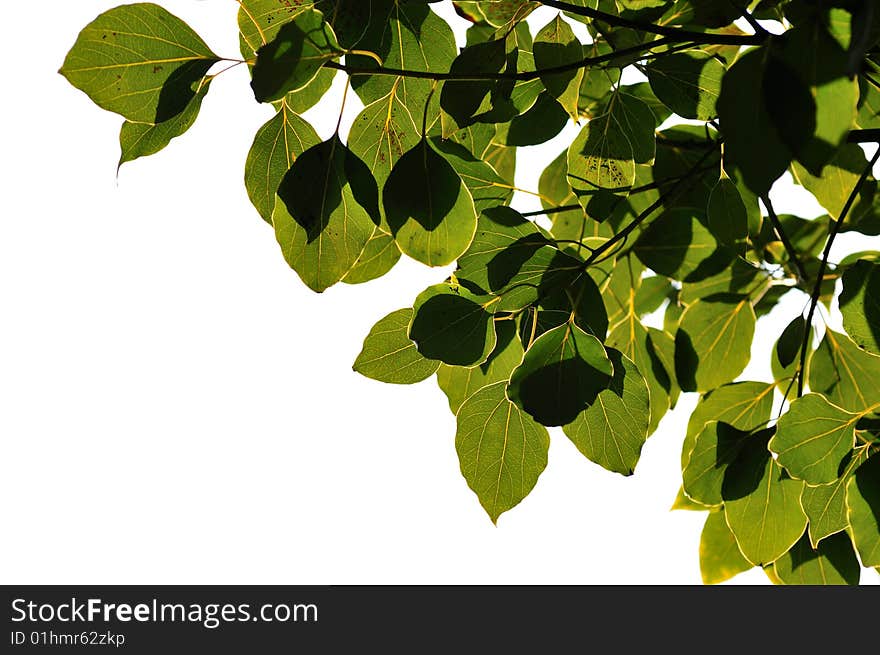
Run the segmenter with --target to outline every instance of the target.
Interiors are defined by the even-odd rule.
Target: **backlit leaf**
[[[708,513],[701,535],[699,550],[700,566],[703,584],[718,584],[726,581],[743,572],[753,568],[753,564],[746,560],[740,551],[735,538],[725,520],[724,513],[719,511]]]
[[[612,364],[614,373],[607,389],[600,391],[593,403],[578,415],[574,421],[563,428],[564,432],[587,458],[610,471],[628,475],[632,474],[639,459],[643,445],[647,439],[650,419],[650,410],[647,384],[635,364],[616,350],[609,348],[607,354]]]
[[[861,569],[852,544],[848,536],[844,534],[837,534],[825,540],[814,550],[806,534],[786,553],[774,563],[775,573],[783,583],[791,585],[857,585],[860,579]]]
[[[711,421],[705,425],[702,431],[697,435],[686,466],[683,471],[683,488],[688,497],[706,506],[717,506],[723,504],[722,486],[727,468],[734,462],[749,438],[749,434],[736,429],[725,423]]]
[[[342,279],[354,265],[380,220],[378,208],[378,189],[368,167],[335,137],[310,148],[297,158],[281,182],[273,215],[276,237],[287,262],[311,289],[319,293]]]
[[[393,168],[383,190],[383,202],[387,221],[402,253],[430,266],[441,266],[455,261],[469,246],[476,230],[477,218],[473,200],[466,186],[453,167],[423,138],[418,144],[402,155]]]
[[[788,411],[781,418],[777,425],[777,430],[768,447],[777,455],[777,461],[794,477],[813,485],[832,483],[838,477],[842,460],[855,446],[855,426],[860,416],[836,407],[819,394],[808,394],[793,401]]]
[[[695,51],[674,54],[657,59],[646,66],[645,71],[653,91],[666,106],[681,117],[706,121],[716,116],[715,105],[721,89],[721,81],[725,71],[724,65],[715,58],[700,52]]]
[[[258,130],[248,155],[245,167],[245,185],[251,201],[264,220],[271,224],[276,201],[276,194],[283,178],[299,155],[320,143],[320,139],[312,126],[298,115],[290,111],[286,103],[282,101],[279,112]]]
[[[843,288],[839,300],[845,330],[857,345],[875,354],[880,354],[880,268],[874,262],[860,261],[843,273]]]
[[[676,337],[676,376],[683,390],[704,392],[730,382],[742,372],[750,360],[750,350],[755,328],[756,317],[748,297],[727,294],[720,294],[696,301],[686,309],[681,319]]]
[[[541,334],[527,351],[520,366],[513,371],[508,389],[510,399],[542,425],[554,426],[570,424],[583,410],[594,402],[600,392],[608,387],[613,373],[613,367],[600,341],[575,325],[565,324]]]
[[[880,566],[880,457],[872,457],[858,468],[847,484],[846,503],[848,510],[847,514],[854,543],[863,566],[874,567]]]
[[[807,526],[807,519],[800,504],[800,497],[804,484],[788,477],[785,472],[772,458],[766,446],[767,438],[756,436],[746,444],[738,459],[728,468],[723,485],[724,511],[727,523],[735,537],[742,553],[749,561],[756,565],[770,564],[787,552],[800,538]]]
[[[821,393],[833,404],[845,410],[853,412],[862,412],[880,402],[880,385],[876,385],[876,380],[880,380],[880,357],[868,353],[858,348],[846,335],[827,329],[823,340],[811,358],[808,377],[810,389],[814,392]]]
[[[450,365],[461,366],[472,366],[484,362],[496,346],[496,333],[491,315],[484,305],[486,296],[476,296],[462,287],[441,284],[430,287],[418,296],[413,306],[414,316],[408,335],[417,345],[419,352],[428,359],[436,359]]]
[[[561,15],[557,15],[537,33],[534,43],[535,66],[539,70],[559,67],[575,63],[583,59],[583,47],[567,22],[562,19]],[[541,75],[541,81],[549,92],[562,106],[575,121],[578,117],[579,92],[583,75],[583,68],[577,68],[567,72]]]
[[[354,364],[354,370],[369,378],[383,382],[397,384],[413,384],[428,378],[437,371],[440,362],[426,359],[417,350],[415,344],[408,338],[408,329],[413,317],[413,310],[408,308],[395,311],[377,322],[364,341],[364,345]]]
[[[198,83],[219,59],[187,24],[158,5],[150,3],[138,3],[116,7],[105,12],[82,30],[59,72],[74,86],[86,93],[99,107],[120,114],[129,121],[141,123],[161,123],[183,112],[197,93]]]

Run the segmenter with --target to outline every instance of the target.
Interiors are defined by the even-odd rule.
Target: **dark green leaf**
[[[301,13],[281,27],[274,39],[259,48],[253,69],[251,86],[257,102],[269,102],[282,99],[288,92],[300,90],[313,80],[325,63],[341,56],[342,52],[332,28],[319,10],[312,9]]]
[[[408,329],[413,317],[413,309],[407,308],[395,311],[377,322],[365,339],[363,347],[354,364],[354,370],[369,378],[383,382],[397,384],[413,384],[426,379],[435,373],[440,366],[440,362],[426,359],[417,350],[415,344],[408,338]]]
[[[844,327],[854,342],[861,347],[875,354],[880,354],[880,268],[877,264],[867,261],[860,261],[847,270],[843,275],[843,289],[838,300],[843,317]]]
[[[459,260],[458,279],[476,285],[484,291],[501,297],[496,311],[517,311],[535,302],[550,290],[566,287],[582,274],[582,262],[558,250],[539,230],[535,225],[507,206],[485,210],[478,220],[478,227],[472,244]]]
[[[707,214],[709,228],[720,243],[727,245],[734,245],[746,239],[749,233],[748,216],[746,208],[736,184],[726,176],[722,176],[710,195]]]
[[[729,425],[743,432],[750,433],[764,427],[769,420],[773,405],[773,397],[774,385],[762,382],[744,381],[721,386],[701,397],[690,417],[683,446],[681,459],[682,469],[686,467],[698,435],[710,421],[716,420]]]
[[[464,182],[473,199],[475,208],[478,215],[488,209],[509,204],[512,199],[514,191],[511,185],[487,162],[475,156],[463,146],[450,141],[444,141],[438,138],[432,138],[431,142],[435,149],[442,155]]]
[[[498,85],[495,81],[478,81],[447,81],[443,83],[440,99],[441,108],[455,123],[456,128],[464,128],[476,122],[475,117],[492,109],[492,94]],[[494,74],[503,71],[507,62],[507,45],[505,39],[497,39],[492,41],[474,44],[463,49],[452,63],[450,69],[451,73],[481,73]],[[450,132],[444,129],[444,137]]]
[[[732,252],[722,248],[711,233],[697,217],[697,211],[686,209],[674,209],[666,212],[653,221],[639,238],[633,249],[637,257],[649,268],[659,274],[686,282],[698,281],[722,271],[730,264],[733,257]]]
[[[644,68],[652,89],[659,99],[672,111],[682,117],[706,121],[716,116],[715,105],[721,89],[721,81],[725,71],[724,65],[715,58],[699,51],[674,54],[657,59]]]
[[[515,321],[505,320],[495,322],[497,341],[495,348],[485,362],[477,366],[464,367],[442,364],[437,372],[438,384],[446,395],[452,412],[456,413],[463,402],[477,391],[491,384],[509,380],[512,370],[521,363],[524,352],[522,344],[518,337]]]
[[[446,265],[456,260],[469,246],[476,230],[477,218],[473,200],[466,186],[453,167],[434,148],[427,139],[422,139],[417,145],[409,150],[397,161],[383,189],[383,202],[388,223],[401,251],[419,261],[430,266]]]
[[[537,33],[534,43],[534,57],[537,70],[560,67],[578,62],[583,59],[583,47],[567,22],[562,19],[561,15],[557,15]],[[541,75],[541,80],[547,90],[569,114],[576,121],[579,114],[578,108],[580,88],[583,76],[583,68],[576,68],[566,72]]]
[[[861,569],[849,537],[844,534],[838,534],[822,542],[814,551],[806,534],[786,553],[774,563],[775,573],[783,583],[791,585],[857,585],[860,579]]]
[[[273,216],[276,235],[286,261],[312,290],[320,292],[339,281],[351,270],[380,221],[376,183],[368,167],[335,137],[310,148],[297,158],[280,183]]]
[[[199,113],[202,102],[210,87],[211,78],[206,78],[195,84],[197,88],[196,93],[189,102],[184,110],[175,116],[163,122],[155,124],[147,123],[137,123],[126,121],[121,128],[120,137],[121,156],[119,162],[120,166],[124,163],[159,152],[167,146],[171,140],[185,133],[194,123]]]
[[[614,373],[608,388],[600,391],[593,403],[578,415],[574,421],[563,428],[564,432],[587,458],[610,471],[627,476],[632,474],[640,456],[642,448],[648,436],[650,409],[647,384],[634,363],[616,350],[609,348],[607,353],[612,365]]]
[[[754,292],[767,284],[769,279],[767,273],[758,267],[738,258],[733,261],[729,267],[717,274],[698,281],[690,281],[682,284],[680,300],[686,304],[691,304],[697,300],[717,294],[731,293],[751,296]]]
[[[276,201],[276,194],[282,180],[295,161],[303,152],[320,143],[320,139],[312,126],[298,115],[290,111],[285,101],[282,101],[279,112],[259,129],[249,152],[245,168],[245,185],[251,201],[264,220],[271,224]]]
[[[508,395],[513,402],[543,425],[551,426],[566,425],[574,420],[581,412],[595,401],[599,393],[609,385],[613,372],[613,367],[600,340],[569,323],[548,331],[538,337],[527,351],[520,366],[513,371],[508,389]]]
[[[749,433],[740,431],[725,423],[710,421],[697,436],[686,466],[683,471],[683,488],[688,497],[703,505],[710,506],[717,506],[723,503],[722,487],[727,469],[734,462],[749,438]]]
[[[476,296],[462,287],[441,284],[430,287],[417,297],[413,307],[414,317],[408,335],[416,344],[420,353],[428,359],[436,359],[453,366],[473,366],[485,361],[496,346],[496,335],[493,318],[484,305],[486,297]]]
[[[779,178],[790,164],[792,156],[790,150],[782,141],[763,102],[757,99],[761,98],[765,80],[766,51],[762,48],[755,48],[742,54],[723,78],[717,109],[725,139],[725,167],[729,172],[736,169],[747,187],[759,196],[767,193],[775,180]]]
[[[872,457],[858,468],[847,484],[846,502],[851,533],[862,564],[867,567],[880,567],[880,457]]]
[[[533,488],[546,465],[549,446],[549,435],[544,427],[536,423],[507,398],[505,392],[506,382],[497,382],[478,391],[463,403],[457,415],[456,449],[460,461],[462,473],[493,522],[504,512],[518,504]]]
[[[170,119],[185,111],[197,93],[199,83],[218,58],[187,24],[158,5],[150,3],[138,3],[113,8],[102,14],[82,30],[59,72],[74,86],[84,92],[102,108],[120,114],[131,122],[156,124]]]

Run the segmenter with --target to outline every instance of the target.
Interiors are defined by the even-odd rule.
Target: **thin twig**
[[[808,276],[803,264],[799,257],[797,252],[785,231],[773,207],[768,194],[764,194],[761,199],[767,211],[775,232],[783,244],[791,262],[795,266],[798,277],[800,281],[806,281]]]
[[[444,72],[422,71],[382,67],[358,67],[331,61],[325,62],[324,67],[343,71],[350,75],[384,75],[444,81],[528,81],[538,79],[543,75],[556,74],[597,66],[621,57],[644,53],[652,48],[675,44],[675,38],[662,38],[646,43],[640,44],[621,50],[594,57],[586,57],[580,60],[566,64],[532,71],[491,73],[469,72]]]
[[[613,26],[630,28],[635,30],[674,38],[679,41],[688,40],[702,44],[725,45],[758,45],[764,43],[769,37],[761,34],[751,35],[734,35],[697,32],[624,18],[590,8],[552,0],[539,0],[540,4],[572,14],[586,17],[606,23]]]
[[[832,223],[828,239],[822,256],[811,296],[808,314],[801,346],[798,374],[798,398],[802,397],[804,388],[807,351],[808,350],[812,323],[821,294],[821,287],[828,264],[831,248],[849,212],[857,197],[862,186],[880,157],[880,146],[877,151],[863,171],[853,188],[837,220]]]

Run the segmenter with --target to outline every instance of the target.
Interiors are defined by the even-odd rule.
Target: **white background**
[[[118,2],[111,0],[52,0],[6,6],[2,159],[0,206],[0,522],[0,580],[4,583],[609,583],[700,583],[697,551],[703,514],[668,511],[680,482],[679,450],[693,397],[684,397],[647,443],[635,476],[624,479],[586,461],[558,429],[553,432],[548,468],[527,500],[492,525],[460,474],[454,447],[455,420],[433,379],[409,388],[385,385],[358,376],[350,368],[372,323],[447,275],[405,260],[387,277],[358,288],[340,285],[319,296],[308,290],[284,262],[272,232],[248,203],[241,175],[253,134],[272,112],[254,102],[243,65],[217,78],[194,128],[160,154],[125,165],[117,177],[119,117],[99,109],[56,73],[81,27]],[[238,57],[235,1],[161,0],[160,4],[190,23],[219,55]],[[758,325],[753,375],[766,375],[766,356],[781,327],[804,306],[799,297]],[[520,151],[520,186],[535,188],[537,176],[579,128],[571,126],[555,144]],[[338,114],[341,75],[329,99],[307,115],[324,138],[331,133]],[[784,190],[777,202],[800,205],[807,216],[822,211],[801,194]],[[766,583],[757,568],[733,582]],[[360,108],[351,93],[343,130]],[[531,22],[538,27],[554,14],[542,9]],[[433,6],[453,21],[448,2]],[[534,209],[529,198],[518,199],[520,209]]]

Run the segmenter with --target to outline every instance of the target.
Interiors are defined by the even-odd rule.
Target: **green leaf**
[[[722,487],[727,469],[734,462],[749,438],[749,433],[738,430],[725,423],[710,421],[697,436],[683,472],[683,489],[688,497],[703,505],[710,506],[719,506],[723,502]]]
[[[726,245],[734,245],[746,239],[749,234],[748,214],[746,208],[736,184],[726,176],[722,176],[710,195],[707,213],[709,229],[719,242]]]
[[[395,384],[413,384],[426,379],[435,373],[440,366],[440,362],[426,359],[417,350],[415,344],[408,338],[408,329],[413,317],[413,309],[407,308],[395,311],[377,322],[365,339],[363,347],[354,364],[354,370],[366,377],[383,382]]]
[[[778,559],[796,543],[806,529],[807,519],[800,505],[800,496],[805,483],[790,479],[781,467],[775,463],[766,447],[767,439],[756,435],[746,445],[737,460],[728,468],[723,485],[724,511],[726,520],[744,556],[755,565],[769,564]]]
[[[282,99],[288,92],[300,90],[313,80],[325,63],[337,58],[343,54],[332,28],[324,19],[323,14],[319,10],[311,9],[299,14],[280,28],[274,39],[259,48],[256,54],[256,62],[253,67],[251,87],[258,102],[269,102]]]
[[[880,357],[871,354],[861,350],[844,334],[827,329],[823,340],[811,358],[808,377],[810,389],[814,392],[823,394],[834,405],[851,412],[862,412],[880,402],[880,387],[875,382],[880,379]]]
[[[512,372],[522,361],[524,350],[521,342],[518,337],[515,321],[505,320],[495,322],[497,338],[496,346],[487,360],[478,366],[464,367],[442,364],[437,372],[438,384],[446,395],[452,412],[456,413],[463,402],[477,391],[496,382],[508,381]]]
[[[494,80],[462,81],[444,81],[441,91],[440,103],[443,110],[454,122],[456,128],[464,128],[476,122],[475,117],[490,110],[492,106],[492,95],[498,85]],[[502,38],[487,42],[478,43],[465,47],[452,63],[450,69],[451,73],[465,73],[496,74],[503,71],[507,62],[507,42]],[[449,133],[445,128],[444,137]]]
[[[723,78],[717,108],[725,141],[725,167],[729,172],[737,170],[746,186],[759,196],[767,193],[772,185],[788,167],[792,157],[790,150],[782,141],[764,103],[753,99],[761,98],[765,82],[766,50],[762,48],[754,48],[741,55]]]
[[[457,414],[456,450],[458,454],[462,473],[471,489],[477,494],[481,504],[494,523],[503,512],[517,505],[533,488],[546,465],[549,446],[549,436],[545,428],[537,424],[508,399],[505,393],[506,382],[499,382],[481,389],[463,403]]]
[[[522,20],[538,6],[538,3],[525,0],[488,0],[474,3],[479,6],[481,12],[490,25],[497,27],[503,27],[513,20]]]
[[[485,210],[510,203],[514,192],[512,186],[487,162],[476,157],[469,151],[465,147],[451,141],[444,141],[438,138],[431,138],[431,144],[447,161],[461,178],[473,198],[475,209],[478,215]]]
[[[809,521],[809,534],[812,545],[816,547],[822,540],[831,535],[846,530],[849,526],[846,503],[846,492],[847,484],[859,466],[867,460],[871,448],[867,446],[856,447],[842,475],[830,484],[815,486],[806,486],[801,497],[801,502]]]
[[[753,568],[752,564],[744,558],[737,545],[735,537],[726,523],[724,513],[719,511],[709,513],[703,528],[700,541],[699,552],[701,573],[704,584],[718,584],[726,581],[741,573]]]
[[[541,233],[536,225],[508,207],[497,207],[483,212],[479,219],[476,234],[471,245],[459,260],[459,271],[455,272],[458,279],[476,285],[485,292],[501,296],[497,311],[517,311],[535,302],[551,290],[566,287],[582,274],[583,262],[561,252]]]
[[[642,279],[641,283],[635,295],[634,302],[634,308],[637,315],[642,316],[653,312],[660,308],[667,299],[673,294],[674,288],[668,278],[661,276],[651,276]]]
[[[245,167],[245,184],[250,200],[264,220],[271,224],[276,202],[276,194],[283,178],[294,162],[302,153],[321,142],[312,125],[290,110],[286,102],[282,101],[279,112],[258,130],[248,155]]]
[[[312,290],[320,292],[339,281],[351,270],[380,220],[377,187],[368,167],[334,136],[329,140],[311,147],[296,159],[280,185],[273,215],[276,236],[286,260]]]
[[[418,296],[414,304],[414,316],[408,335],[417,345],[419,351],[425,358],[438,360],[453,366],[473,366],[486,361],[496,344],[496,334],[492,317],[485,307],[486,296],[477,296],[463,287],[441,284],[430,287]]]
[[[211,80],[207,78],[197,84],[198,90],[182,112],[159,124],[125,122],[121,128],[120,137],[121,156],[119,162],[119,166],[135,159],[157,153],[166,147],[170,141],[186,132],[194,123],[199,113],[202,102],[208,92]]]
[[[756,317],[748,297],[729,294],[719,294],[696,301],[686,309],[681,319],[675,341],[676,376],[683,390],[704,392],[730,382],[744,370],[750,359],[750,351],[755,329]]]
[[[496,141],[507,146],[529,146],[542,144],[557,136],[568,125],[569,118],[565,110],[554,97],[544,90],[538,97],[534,105],[523,114],[515,117],[508,123],[499,125]]]
[[[626,94],[619,93],[613,96],[605,113],[590,120],[571,144],[568,151],[568,182],[578,195],[592,193],[600,189],[623,192],[634,184],[636,177],[635,164],[638,152],[640,163],[652,159],[653,155],[647,156],[651,147],[648,142],[653,143],[653,115],[647,105],[635,98],[625,101]],[[643,114],[645,109],[650,115],[650,120],[634,124],[629,121],[638,114]],[[630,113],[625,105],[631,109],[638,107]]]
[[[537,337],[554,328],[564,325],[574,317],[574,321],[577,326],[600,339],[604,339],[608,326],[608,319],[603,306],[601,295],[594,281],[587,275],[582,275],[568,287],[550,291],[545,295],[527,312],[523,314],[520,323],[520,335],[523,343],[531,343]]]
[[[581,412],[595,401],[599,393],[609,385],[613,372],[613,367],[601,342],[578,327],[569,323],[550,330],[539,336],[527,351],[520,366],[512,374],[508,388],[508,396],[519,407],[543,425],[552,426],[566,425],[574,420]]]
[[[769,447],[777,456],[777,461],[794,477],[813,485],[830,483],[838,478],[842,461],[852,450],[855,444],[855,425],[861,416],[838,408],[819,394],[811,393],[792,401],[789,410],[781,418],[777,425],[777,432],[770,442]]]
[[[800,365],[799,356],[805,332],[807,328],[806,321],[802,315],[797,315],[783,331],[776,343],[771,354],[771,371],[783,395],[792,388]],[[811,328],[809,340],[812,341],[813,332]]]
[[[648,433],[652,434],[670,406],[670,395],[673,386],[670,373],[662,361],[649,331],[638,319],[634,313],[630,313],[611,330],[606,342],[607,346],[618,350],[635,363],[648,385],[650,404],[650,423]]]
[[[805,534],[792,548],[774,563],[775,573],[783,583],[790,585],[857,585],[860,579],[861,569],[849,537],[844,534],[837,534],[821,543],[815,550]]]
[[[400,250],[392,235],[386,232],[380,227],[375,227],[373,232],[353,266],[341,281],[348,284],[361,284],[383,276],[391,270],[399,260],[401,256]]]
[[[560,14],[554,18],[537,33],[534,43],[534,57],[537,70],[559,67],[578,62],[583,59],[583,47],[567,22],[562,19]],[[580,95],[580,88],[583,76],[583,68],[577,68],[567,72],[554,74],[541,74],[541,80],[550,95],[557,100],[573,119],[577,120],[579,116],[578,106]]]
[[[600,391],[592,404],[579,414],[575,420],[563,428],[564,432],[588,459],[610,471],[628,476],[633,473],[648,435],[650,408],[647,384],[635,364],[616,350],[609,348],[607,354],[613,366],[613,376],[607,389]]]
[[[419,128],[398,93],[399,86],[394,86],[391,92],[365,107],[356,118],[351,128],[348,138],[348,147],[369,166],[381,191],[393,168],[403,155],[417,145],[421,140]]]
[[[422,72],[448,72],[457,52],[453,31],[444,19],[435,14],[425,2],[385,2],[378,6],[374,1],[368,29],[357,42],[356,48],[374,52],[382,59],[384,67]],[[416,124],[421,122],[434,82],[429,79],[383,75],[361,75],[352,77],[352,87],[366,105],[388,95],[394,90],[400,101],[409,111]],[[359,56],[347,56],[347,63],[368,69],[378,66],[371,58]],[[436,99],[429,111],[429,123],[437,117]],[[352,27],[359,35],[364,32],[364,25]],[[339,8],[340,12],[352,11],[347,8]],[[366,4],[360,0],[356,0],[356,4]]]
[[[868,567],[880,567],[880,457],[872,457],[858,468],[847,484],[846,498],[847,514],[853,540],[863,566]]]
[[[659,100],[675,113],[684,118],[706,121],[717,115],[715,107],[721,88],[721,81],[725,73],[725,66],[714,57],[697,51],[672,54],[655,60],[645,67],[645,73],[654,92]]]
[[[880,268],[874,263],[862,260],[854,265],[843,273],[843,289],[839,297],[839,303],[843,318],[843,324],[846,331],[857,345],[875,354],[880,354]]]
[[[857,183],[862,172],[866,168],[868,163],[863,150],[856,144],[847,144],[840,149],[825,168],[821,177],[812,175],[809,171],[798,163],[794,163],[792,167],[792,174],[796,182],[801,185],[814,195],[819,203],[835,218],[840,216],[850,194]]]
[[[719,273],[697,281],[686,282],[682,284],[680,299],[684,304],[691,304],[697,300],[717,294],[731,293],[751,296],[755,291],[767,284],[769,277],[761,268],[739,258],[734,260],[729,267]]]
[[[647,229],[643,232],[634,246],[633,251],[643,264],[657,273],[671,278],[688,282],[700,280],[724,270],[732,261],[732,253],[720,246],[714,237],[697,216],[694,209],[676,209],[665,212],[652,222]]]
[[[772,43],[767,61],[763,89],[766,108],[781,138],[800,163],[814,175],[820,175],[824,167],[843,143],[855,120],[859,96],[858,83],[848,74],[847,54],[831,37],[820,20],[811,20],[797,25]]]
[[[750,433],[764,427],[769,421],[773,405],[773,397],[774,385],[762,382],[744,381],[721,386],[702,396],[690,416],[683,445],[681,461],[682,469],[686,467],[698,436],[710,421],[722,422],[745,433]]]
[[[282,26],[304,12],[308,11],[321,4],[322,0],[303,0],[296,4],[286,4],[277,0],[240,0],[238,17],[240,48],[243,58],[248,61],[253,60],[260,47],[274,40]],[[294,113],[301,114],[316,104],[330,88],[337,71],[329,68],[321,68],[315,78],[301,89],[288,93],[284,99],[288,109]]]
[[[476,231],[477,217],[473,200],[466,186],[453,167],[423,138],[418,144],[402,155],[393,168],[383,189],[383,203],[388,224],[402,252],[429,266],[447,265],[462,255],[470,244]]]
[[[151,3],[139,3],[113,8],[100,15],[82,30],[59,72],[74,86],[84,92],[101,108],[120,114],[130,122],[157,124],[170,119],[185,111],[197,93],[199,82],[219,59],[187,24],[161,7]]]

